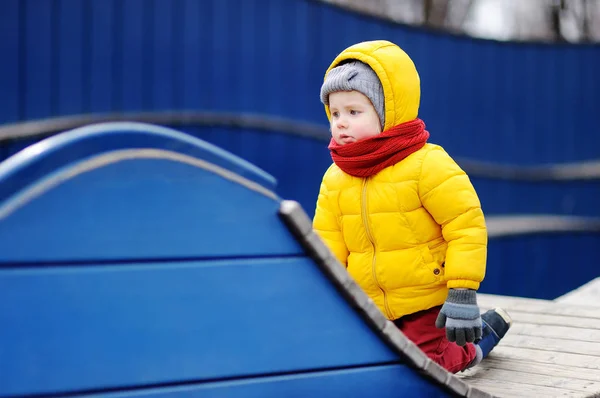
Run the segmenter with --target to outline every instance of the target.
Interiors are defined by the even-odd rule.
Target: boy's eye
[[[334,117],[338,117],[339,113],[337,111],[333,111],[335,112],[332,112],[332,116]]]
[[[350,113],[352,115],[358,115],[359,113],[359,112],[355,110],[351,110]]]

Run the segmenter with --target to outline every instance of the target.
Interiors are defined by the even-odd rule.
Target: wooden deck
[[[478,366],[458,375],[467,383],[482,390],[499,397],[600,397],[600,277],[555,301],[480,294],[477,299],[483,311],[495,307],[506,308],[513,320],[513,324],[507,335],[488,357]]]

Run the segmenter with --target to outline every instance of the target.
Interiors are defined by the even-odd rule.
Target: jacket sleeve
[[[338,219],[333,211],[331,203],[329,199],[327,186],[324,179],[320,187],[313,223],[313,230],[317,233],[339,261],[347,268],[348,250],[344,241]]]
[[[427,153],[423,162],[419,184],[419,194],[424,207],[442,228],[443,237],[448,243],[445,264],[445,276],[448,288],[468,288],[477,290],[485,275],[487,251],[487,231],[484,217],[478,196],[467,175],[443,149],[438,147],[433,149]]]

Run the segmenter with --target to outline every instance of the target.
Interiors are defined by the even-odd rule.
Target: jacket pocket
[[[434,280],[438,281],[442,279],[445,273],[444,267],[445,255],[447,244],[443,239],[441,242],[437,242],[430,246],[427,244],[423,244],[421,249],[423,260],[423,264],[426,269],[431,273]]]

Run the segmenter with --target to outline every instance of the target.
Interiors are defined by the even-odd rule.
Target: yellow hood
[[[420,101],[420,79],[413,61],[402,49],[393,43],[383,40],[362,42],[351,46],[346,49],[335,58],[325,73],[325,78],[330,70],[345,60],[356,59],[369,65],[379,77],[382,85],[385,99],[385,124],[383,131],[399,124],[413,120],[417,118]],[[329,107],[325,104],[325,109],[328,119],[331,117]]]

